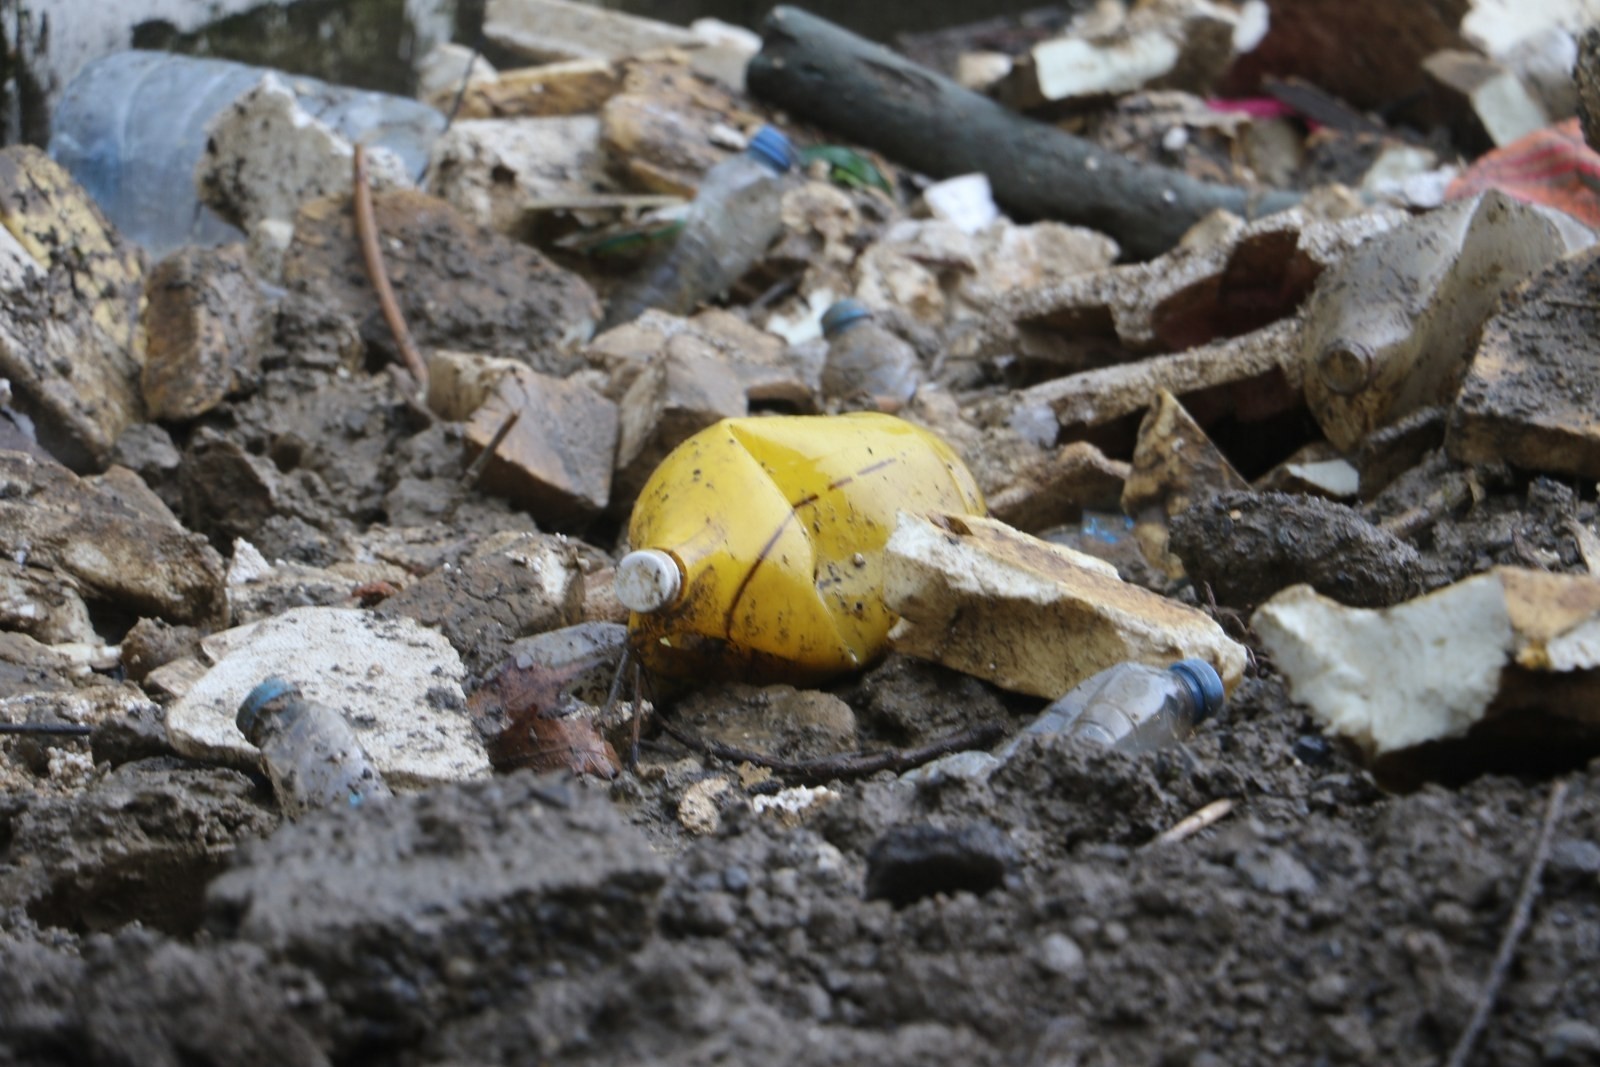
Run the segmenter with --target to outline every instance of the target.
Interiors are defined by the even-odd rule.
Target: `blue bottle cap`
[[[236,715],[236,726],[248,738],[252,736],[252,731],[265,705],[283,696],[297,693],[297,689],[293,684],[278,676],[270,676],[253,688],[241,704]]]
[[[830,338],[858,322],[872,317],[872,311],[856,299],[846,298],[835,302],[825,311],[821,319],[821,328],[824,337]]]
[[[1190,690],[1196,706],[1195,724],[1200,723],[1220,709],[1225,699],[1225,691],[1219,675],[1209,662],[1196,658],[1182,660],[1168,669],[1180,678]]]
[[[797,154],[787,137],[775,127],[768,125],[760,128],[749,141],[746,152],[778,173],[786,173],[797,163]]]

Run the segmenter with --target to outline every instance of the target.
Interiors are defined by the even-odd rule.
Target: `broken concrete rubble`
[[[599,317],[598,301],[587,283],[527,247],[471,226],[445,201],[406,189],[373,195],[375,219],[398,301],[418,345],[478,351],[518,360],[543,373],[568,374],[580,364],[571,346],[588,337]],[[384,351],[393,343],[362,265],[348,199],[314,201],[302,206],[296,220],[294,241],[284,261],[284,283],[299,292],[319,294],[358,319],[367,345]]]
[[[1475,116],[1490,141],[1497,146],[1504,146],[1534,131],[1548,126],[1551,120],[1540,100],[1532,93],[1515,72],[1488,58],[1467,51],[1447,50],[1433,54],[1423,62],[1423,68],[1444,92],[1460,96],[1463,107]]]
[[[1165,389],[1194,407],[1193,395],[1204,393],[1214,411],[1231,409],[1244,418],[1262,418],[1300,405],[1302,369],[1295,350],[1303,321],[1298,317],[1279,320],[1247,334],[1171,354],[1081,372],[1021,390],[1012,403],[1019,408],[1052,412],[1064,439],[1082,436],[1087,431],[1140,411]]]
[[[266,222],[292,223],[301,203],[324,197],[349,198],[354,150],[351,140],[306,110],[293,90],[275,73],[266,73],[259,84],[234,100],[208,125],[204,152],[195,166],[196,192],[203,203],[249,235]],[[415,184],[399,154],[374,145],[367,148],[366,163],[370,184],[377,189],[405,188]]]
[[[668,48],[694,48],[704,41],[686,28],[569,0],[489,0],[484,15],[484,37],[502,48],[529,60],[550,61],[595,58],[613,60]]]
[[[1301,344],[1308,403],[1329,440],[1342,449],[1354,449],[1366,434],[1421,407],[1447,402],[1459,387],[1473,344],[1501,293],[1569,251],[1562,234],[1538,211],[1491,190],[1476,199],[1452,204],[1410,221],[1361,245],[1320,280],[1307,308],[1307,326]]]
[[[1129,658],[1162,666],[1193,655],[1211,661],[1230,689],[1241,679],[1247,653],[1204,614],[1121,580],[1109,564],[1015,531],[996,521],[967,516],[943,516],[939,523],[903,513],[885,551],[885,599],[902,620],[890,634],[895,650],[940,662],[1008,689],[1054,699],[1099,671]]]
[[[1228,226],[1216,239],[1182,247],[1147,263],[1126,265],[1013,294],[1004,307],[1007,315],[1018,324],[1053,328],[1076,336],[1091,335],[1113,338],[1132,353],[1173,352],[1262,328],[1299,307],[1323,272],[1357,246],[1401,222],[1404,213],[1381,209],[1338,220],[1319,220],[1298,208],[1245,224],[1221,215]]]
[[[744,149],[745,132],[759,127],[765,119],[724,88],[697,76],[687,62],[666,57],[629,63],[621,91],[608,99],[601,110],[601,142],[610,159],[611,170],[629,187],[648,192],[691,197],[702,175],[732,152]]]
[[[1600,650],[1595,638],[1600,621],[1600,581],[1587,577],[1500,567],[1383,611],[1346,608],[1300,585],[1287,589],[1261,607],[1251,622],[1289,680],[1296,699],[1306,704],[1325,730],[1353,740],[1375,758],[1429,743],[1461,738],[1481,723],[1537,711],[1570,727],[1550,734],[1561,745],[1583,736],[1591,752],[1600,748],[1600,720],[1592,713]],[[1558,695],[1547,685],[1557,674],[1566,680]],[[1515,732],[1525,738],[1539,735],[1536,726]]]
[[[239,702],[263,679],[277,674],[300,686],[306,697],[343,711],[365,750],[391,786],[406,790],[488,774],[488,760],[465,714],[462,660],[441,635],[406,618],[380,619],[360,610],[309,607],[295,609],[228,634],[231,647],[167,712],[167,731],[175,749],[192,758],[247,769],[255,768],[257,753],[234,725]]]
[[[1111,459],[1088,442],[1072,442],[1043,462],[1027,468],[1017,481],[987,498],[991,514],[997,519],[1021,530],[1032,533],[1077,519],[1083,510],[1109,510],[1119,506],[1130,469],[1129,463]]]
[[[430,164],[430,187],[474,223],[516,237],[528,232],[527,212],[546,203],[581,203],[605,185],[605,157],[600,148],[600,121],[594,115],[579,115],[491,121],[458,121],[436,142]]]
[[[1595,330],[1600,327],[1600,318],[1593,293],[1600,250],[1591,249],[1555,263],[1527,283],[1488,322],[1449,416],[1446,444],[1451,457],[1470,463],[1505,461],[1528,469],[1600,479],[1600,438],[1593,415],[1600,374],[1595,365]]]
[[[617,64],[602,58],[582,58],[503,71],[492,77],[474,77],[462,95],[458,119],[465,120],[571,116],[595,113],[622,85],[622,71]],[[450,107],[460,89],[459,76],[433,96],[436,106]]]
[[[105,468],[118,435],[144,417],[138,383],[143,350],[138,330],[143,266],[140,254],[109,225],[100,210],[67,172],[34,147],[13,146],[0,151],[0,281],[7,307],[0,319],[0,377],[9,380],[15,410],[31,419],[41,445],[79,472]]]
[[[260,366],[262,338],[258,335],[265,309],[260,287],[250,271],[242,246],[232,245],[216,249],[185,247],[157,265],[148,276],[142,324],[146,339],[146,354],[141,383],[144,400],[151,418],[178,421],[191,420],[218,406],[225,397],[252,389]]]
[[[584,599],[584,580],[574,552],[566,538],[509,531],[484,540],[458,565],[441,567],[387,598],[377,610],[379,617],[408,617],[440,632],[459,651],[471,677],[480,676],[504,657],[509,644],[519,638],[552,630],[576,622]]]
[[[1240,54],[1252,50],[1268,30],[1268,5],[1262,0],[1247,0],[1243,3],[1215,3],[1208,0],[1160,0],[1138,4],[1114,25],[1093,27],[1088,33],[1055,38],[1035,46],[1019,59],[998,92],[1014,106],[1026,108],[1048,103],[1088,101],[1149,86],[1207,92]]]
[[[1142,422],[1130,469],[1120,501],[1122,511],[1135,521],[1134,534],[1147,561],[1174,579],[1184,574],[1183,563],[1168,549],[1168,522],[1198,502],[1221,493],[1248,489],[1248,484],[1172,394],[1163,389]]]
[[[470,450],[475,456],[489,445],[512,412],[521,414],[491,456],[479,481],[485,489],[507,496],[517,506],[525,508],[542,524],[564,529],[580,529],[604,510],[610,498],[613,463],[618,437],[618,407],[583,380],[541,374],[519,364],[497,379],[489,399],[474,413],[464,432]]]
[[[118,499],[116,485],[98,485],[78,478],[62,466],[15,452],[0,453],[0,553],[31,568],[65,572],[88,600],[181,622],[215,623],[222,609],[222,560],[204,540],[181,527],[154,495]],[[135,475],[126,476],[142,487]]]

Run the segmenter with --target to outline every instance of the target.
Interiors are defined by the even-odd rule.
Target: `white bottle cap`
[[[617,598],[625,607],[635,612],[652,613],[672,605],[678,598],[682,584],[682,575],[676,561],[666,552],[656,549],[644,549],[630,552],[617,565],[613,589]]]

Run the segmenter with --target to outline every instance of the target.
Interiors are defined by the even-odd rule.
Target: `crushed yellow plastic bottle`
[[[617,595],[631,609],[631,645],[648,671],[669,678],[808,683],[868,666],[882,654],[896,617],[883,602],[883,551],[899,512],[949,511],[981,515],[986,511],[977,483],[950,445],[924,429],[886,414],[859,413],[841,416],[751,417],[724,420],[690,438],[667,456],[641,490],[628,530],[632,551],[618,564]]]

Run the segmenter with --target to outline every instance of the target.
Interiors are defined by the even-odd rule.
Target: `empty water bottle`
[[[903,403],[910,400],[921,381],[921,366],[915,351],[906,341],[876,323],[871,310],[857,300],[847,298],[836,302],[827,309],[821,320],[823,334],[830,344],[821,382],[825,397],[841,399],[864,398],[885,399]]]
[[[745,152],[719,163],[705,175],[676,240],[612,297],[603,329],[631,321],[648,309],[656,308],[677,314],[688,314],[700,303],[723,293],[756,263],[782,231],[781,204],[786,176],[797,160],[788,138],[775,128],[766,125],[752,137]]]
[[[1201,659],[1186,659],[1164,669],[1133,662],[1122,663],[1096,674],[1047,707],[1019,736],[998,753],[1002,759],[1009,757],[1026,736],[1057,733],[1126,752],[1144,752],[1176,744],[1186,739],[1197,725],[1216,712],[1225,701],[1223,683],[1212,665]]]
[[[377,768],[371,762],[342,714],[336,709],[306,699],[295,685],[274,675],[257,685],[241,704],[235,720],[240,730],[261,752],[262,762],[286,815],[292,819],[314,809],[336,806],[357,807],[367,801],[392,795]]]
[[[259,83],[268,70],[228,61],[136,50],[112,54],[86,65],[63,92],[53,114],[49,152],[90,193],[115,226],[157,258],[184,244],[212,245],[240,238],[238,231],[197,202],[193,174],[206,144],[206,127],[226,106]],[[413,174],[421,170],[446,119],[435,109],[403,97],[328,84],[313,78],[283,75],[304,109],[347,137],[395,151]]]

